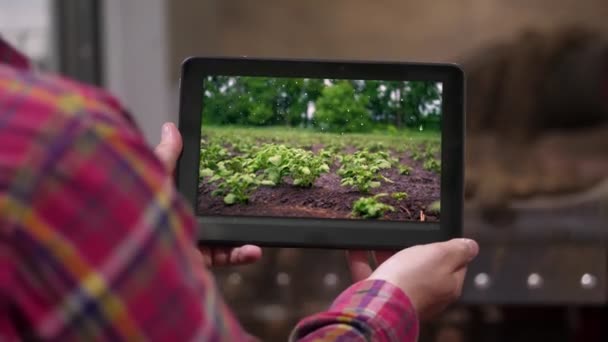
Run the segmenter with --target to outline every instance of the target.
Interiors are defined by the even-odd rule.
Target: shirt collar
[[[0,36],[0,64],[6,64],[15,68],[20,69],[31,69],[31,64],[27,57],[21,53],[7,42]]]

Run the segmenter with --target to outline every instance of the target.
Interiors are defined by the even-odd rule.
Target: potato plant
[[[367,218],[378,218],[382,216],[389,211],[395,211],[395,208],[392,206],[381,202],[377,199],[387,196],[387,193],[381,193],[371,197],[362,197],[357,200],[353,203],[352,215]]]
[[[440,173],[441,167],[441,163],[438,159],[432,158],[425,160],[423,167],[427,170],[430,171],[437,173]]]
[[[247,203],[249,199],[250,194],[259,186],[261,181],[253,174],[239,173],[235,173],[223,179],[219,184],[216,190],[213,191],[212,196],[224,196],[223,201],[224,199],[225,204],[230,205],[238,203]]]
[[[354,187],[359,191],[363,193],[369,193],[371,189],[377,188],[381,186],[381,181],[392,182],[391,180],[383,176],[380,171],[386,169],[390,169],[392,165],[386,153],[378,152],[374,153],[366,151],[358,151],[351,155],[344,155],[339,158],[341,166],[337,173],[341,178],[341,185],[350,187]]]
[[[398,165],[399,174],[402,175],[409,175],[411,173],[412,169],[410,166],[406,165]]]
[[[395,192],[391,194],[391,197],[399,201],[403,200],[408,198],[408,194],[405,192]]]

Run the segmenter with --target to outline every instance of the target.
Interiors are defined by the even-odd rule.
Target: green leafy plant
[[[354,187],[363,193],[368,193],[371,189],[380,187],[382,180],[391,183],[393,181],[385,177],[379,171],[391,168],[391,164],[387,159],[387,154],[381,152],[373,153],[366,151],[359,151],[351,155],[344,155],[340,157],[341,167],[337,172],[341,178],[341,185]]]
[[[246,174],[236,173],[227,177],[221,182],[218,185],[217,189],[212,192],[212,196],[224,196],[224,204],[231,205],[238,203],[247,203],[249,199],[250,194],[261,184],[260,180],[256,178],[255,174]]]
[[[405,192],[395,192],[391,194],[391,197],[399,201],[403,200],[408,198],[408,194]]]
[[[263,171],[265,181],[266,180],[270,182],[267,184],[278,185],[283,182],[283,178],[288,175],[290,166],[289,163],[293,155],[293,151],[285,145],[281,144],[266,144],[256,153],[254,158],[251,161],[251,172]]]
[[[402,175],[409,175],[411,173],[412,169],[410,166],[406,165],[400,165],[398,166],[399,174]]]
[[[360,198],[353,203],[353,207],[352,212],[353,215],[365,218],[377,218],[383,216],[386,212],[391,211],[395,211],[394,207],[384,203],[378,201],[379,198],[387,196],[386,192],[376,195],[372,197],[364,197]]]
[[[257,152],[251,163],[251,172],[263,171],[264,179],[268,181],[268,184],[277,185],[283,182],[284,177],[289,176],[293,179],[293,185],[304,187],[310,187],[319,176],[323,173],[329,172],[329,167],[326,160],[331,157],[327,153],[317,156],[310,151],[298,148],[288,147],[285,145],[279,145],[269,144]]]
[[[418,150],[419,149],[414,149],[411,153],[411,158],[415,161],[422,161],[424,158],[424,153]]]
[[[295,150],[289,167],[290,175],[293,180],[293,185],[301,187],[308,187],[312,186],[314,182],[322,173],[326,173],[330,170],[323,157],[315,156],[311,151]]]
[[[425,170],[431,171],[437,173],[439,173],[441,169],[441,165],[440,161],[434,158],[432,158],[425,161],[423,166]]]
[[[427,207],[427,211],[430,213],[439,214],[440,212],[440,201],[436,201],[432,203]]]
[[[371,152],[374,152],[385,151],[387,148],[384,143],[380,142],[373,142],[368,144],[366,149]]]
[[[379,176],[375,174],[368,170],[363,169],[359,169],[352,172],[352,175],[342,178],[341,183],[342,186],[347,186],[356,187],[360,192],[364,193],[368,193],[371,189],[380,187],[382,183],[378,180]]]
[[[217,143],[214,143],[203,146],[200,150],[200,170],[208,169],[212,170],[216,170],[219,162],[230,158],[230,154],[228,150],[221,145]]]
[[[199,174],[200,178],[208,177],[212,177],[214,175],[214,171],[209,168],[203,168],[205,169],[200,169]]]

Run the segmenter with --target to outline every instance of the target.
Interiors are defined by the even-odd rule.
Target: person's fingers
[[[171,173],[173,173],[176,166],[176,163],[182,150],[183,144],[181,136],[176,126],[172,123],[165,123],[162,128],[161,133],[161,140],[155,149],[155,153],[169,171]]]
[[[466,278],[467,267],[463,267],[453,273],[453,277],[455,282],[454,295],[456,298],[461,296],[464,284],[465,276]]]
[[[367,251],[354,250],[356,251],[347,251],[347,255],[349,267],[354,282],[360,281],[370,276],[373,271],[369,264],[368,253]]]
[[[213,248],[212,251],[212,258],[213,266],[223,266],[227,264],[229,260],[229,251],[225,248]]]
[[[211,250],[208,248],[203,247],[198,249],[203,257],[204,264],[208,267],[212,267],[213,266],[213,262]]]
[[[245,245],[241,247],[233,248],[230,252],[229,263],[232,265],[238,265],[251,263],[259,260],[262,255],[262,251],[260,247],[252,245]]]
[[[199,250],[207,267],[215,267],[239,265],[252,263],[258,261],[262,256],[262,250],[259,246],[251,245],[245,245],[238,248],[214,247],[199,247]]]
[[[450,269],[455,271],[464,267],[476,257],[479,251],[479,247],[477,243],[471,239],[459,238],[437,244],[443,254],[445,263],[450,267]]]

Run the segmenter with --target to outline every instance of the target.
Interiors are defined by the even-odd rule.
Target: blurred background
[[[110,89],[132,111],[151,145],[157,142],[162,122],[177,119],[177,98],[180,64],[186,56],[210,55],[452,62],[461,64],[468,75],[465,235],[479,240],[482,252],[469,270],[462,300],[436,320],[424,324],[420,341],[607,341],[608,333],[608,71],[608,3],[604,0],[484,0],[388,1],[336,0],[331,1],[141,0],[0,0],[0,34],[30,56],[41,70],[61,74]],[[251,266],[216,270],[219,285],[246,328],[266,341],[285,340],[294,324],[305,315],[324,309],[350,282],[343,251],[268,249],[262,262]]]

